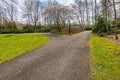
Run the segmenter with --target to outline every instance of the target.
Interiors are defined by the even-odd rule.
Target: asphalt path
[[[90,33],[89,31],[87,32],[83,32],[79,34],[69,37],[65,38],[65,37],[56,36],[52,35],[48,35],[51,39],[47,44],[43,46],[18,57],[2,64],[0,64],[0,80],[89,80],[90,70],[90,66],[89,55],[90,51],[89,47],[88,42],[90,38]]]

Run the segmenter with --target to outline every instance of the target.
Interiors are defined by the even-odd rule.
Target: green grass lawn
[[[91,64],[92,62],[91,66],[92,68],[91,77],[92,79],[90,80],[120,80],[120,46],[119,46],[116,44],[109,41],[108,39],[99,37],[94,35],[91,35],[91,39],[90,43],[91,47]]]
[[[27,52],[37,48],[43,45],[47,42],[48,42],[49,38],[43,35],[37,34],[0,34],[0,63],[2,63],[15,57]]]

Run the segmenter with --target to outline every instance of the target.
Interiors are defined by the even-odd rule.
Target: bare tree
[[[10,3],[8,7],[8,13],[9,19],[12,23],[13,22],[16,20],[17,14],[17,9],[14,3]]]
[[[25,9],[24,7],[25,17],[27,17],[28,23],[30,24],[31,22],[34,26],[34,32],[37,32],[37,25],[40,24],[41,15],[42,3],[40,1],[36,0],[25,0],[25,5],[24,3]]]
[[[88,26],[90,24],[89,19],[90,19],[89,16],[89,4],[88,0],[85,0],[86,10],[86,21]]]
[[[108,21],[108,9],[105,8],[107,8],[109,4],[108,5],[108,0],[102,0],[103,13],[104,18],[105,16],[106,21]],[[109,31],[108,26],[107,24],[106,27],[107,33]]]
[[[1,8],[0,13],[1,21],[0,19],[2,27],[0,28],[3,29],[1,28],[7,24],[7,23],[11,23],[12,26],[12,29],[14,29],[14,25],[12,25],[16,20],[17,10],[17,6],[16,8],[17,5],[11,0],[5,1],[7,0],[2,0],[4,1],[0,1],[1,5],[0,3],[0,10]]]
[[[76,3],[72,4],[73,9],[75,9],[75,11],[76,17],[78,21],[80,26],[82,25],[83,26],[85,25],[85,2],[81,0],[75,0],[75,2]],[[82,28],[81,26],[82,30],[83,30],[83,27]]]
[[[94,16],[95,18],[94,11],[95,13],[94,9],[98,7],[93,6],[95,5],[95,3],[94,5],[95,1],[91,0],[93,1],[89,0],[75,0],[74,4],[72,4],[73,9],[75,9],[76,13],[77,19],[80,25],[85,26],[83,27],[90,25],[92,23],[93,25],[94,21]],[[96,4],[97,4],[98,3],[96,3]],[[97,10],[96,9],[96,11],[97,11]]]
[[[56,25],[57,29],[58,27],[59,32],[61,32],[62,28],[65,24],[68,19],[71,18],[71,15],[73,11],[72,12],[72,8],[71,10],[68,6],[64,6],[55,1],[54,2],[50,2],[48,6],[48,7],[45,8],[42,14],[43,14],[44,18],[47,23],[48,24],[52,24]]]
[[[118,39],[117,30],[118,29],[117,24],[117,16],[116,7],[115,0],[113,0],[114,13],[115,26],[115,39]]]
[[[97,1],[95,0],[95,7],[94,5],[95,9],[95,23],[96,23],[97,11]]]

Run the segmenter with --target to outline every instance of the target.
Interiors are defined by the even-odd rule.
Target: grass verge
[[[91,37],[90,45],[91,47],[91,67],[92,69],[91,72],[92,70],[91,75],[91,80],[120,80],[120,46],[119,46],[116,44],[109,41],[108,39],[99,37],[92,34]]]
[[[48,42],[49,38],[43,35],[37,34],[0,34],[0,63],[2,63],[15,57],[27,52],[37,48],[43,45],[47,42]]]

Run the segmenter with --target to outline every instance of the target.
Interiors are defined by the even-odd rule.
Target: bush
[[[28,24],[27,23],[25,27],[24,25],[23,32],[28,33],[32,33],[34,29],[32,25]]]
[[[53,29],[50,33],[55,34],[59,34],[59,31],[57,29]]]
[[[86,27],[85,26],[85,30],[92,30],[93,26],[94,25],[90,25]]]
[[[104,17],[98,16],[97,21],[95,25],[92,30],[93,33],[97,33],[99,36],[103,36],[107,34],[113,34],[114,32],[114,25],[112,21],[106,21],[106,19]],[[106,27],[106,26],[108,26],[108,31]]]
[[[116,32],[119,34],[120,34],[120,29]]]
[[[13,33],[18,33],[19,31],[17,28],[17,26],[15,22],[6,22],[6,24],[1,26],[2,28],[0,31],[1,35],[3,32],[4,34]]]
[[[102,37],[106,36],[106,33],[103,32],[98,34],[100,35],[98,36]]]
[[[48,25],[50,28],[54,30],[55,29],[59,31],[61,33],[63,28],[67,27],[65,26],[67,25],[59,24],[58,26],[56,25]]]
[[[1,33],[8,34],[9,33],[13,33],[13,31],[8,29],[4,30],[1,30]]]
[[[94,33],[98,33],[107,32],[107,31],[106,27],[107,23],[105,19],[106,18],[104,18],[100,16],[98,16],[97,21],[94,27],[93,26],[93,31]]]
[[[49,32],[53,29],[51,27],[47,26],[42,26],[42,28],[38,31],[41,32]]]
[[[71,26],[70,28],[70,32],[71,34],[75,34],[81,32],[82,31],[80,27],[76,26]],[[69,27],[65,27],[62,31],[62,34],[67,34],[65,35],[69,34]]]

